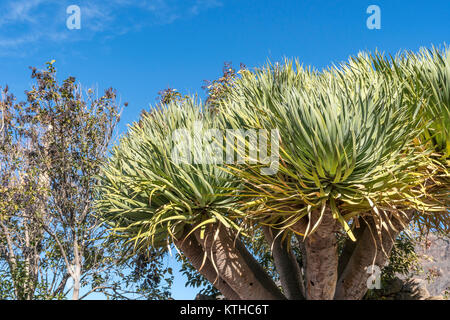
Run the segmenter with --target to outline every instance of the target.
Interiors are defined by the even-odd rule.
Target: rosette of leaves
[[[433,230],[448,234],[448,222],[450,218],[448,209],[450,205],[450,193],[449,189],[450,183],[449,167],[450,143],[450,52],[448,48],[441,49],[434,48],[430,49],[421,49],[418,53],[406,52],[388,58],[378,53],[371,55],[364,54],[352,60],[346,68],[347,74],[366,78],[373,82],[379,79],[388,79],[393,87],[397,87],[404,93],[405,103],[412,109],[419,105],[415,112],[411,112],[411,116],[419,120],[421,131],[415,142],[426,154],[430,161],[427,166],[428,178],[421,191],[429,204],[435,206],[432,214],[415,215],[415,220],[420,229]]]
[[[219,140],[215,139],[209,130],[218,128],[215,116],[207,112],[191,98],[165,104],[161,104],[142,116],[139,122],[133,124],[117,146],[113,149],[110,159],[102,170],[97,207],[100,214],[112,227],[116,236],[122,237],[138,249],[143,248],[168,246],[174,238],[180,240],[199,228],[203,235],[206,225],[219,222],[228,227],[239,229],[233,221],[240,183],[235,177],[219,168],[220,159],[214,157],[222,147]]]
[[[420,103],[406,103],[405,93],[388,78],[376,77],[376,81],[359,72],[348,73],[344,70],[320,73],[303,67],[297,63],[286,61],[284,65],[270,65],[252,72],[245,72],[233,85],[234,91],[223,104],[224,121],[231,127],[270,129],[278,129],[280,139],[280,165],[276,175],[266,176],[260,174],[261,164],[249,165],[243,169],[230,167],[231,171],[244,180],[247,189],[252,196],[260,199],[259,206],[251,207],[248,214],[259,222],[277,228],[292,230],[306,237],[318,228],[323,218],[330,213],[340,223],[351,239],[355,239],[349,223],[359,216],[372,216],[380,230],[392,226],[392,219],[407,223],[409,210],[424,212],[430,209],[419,190],[428,176],[426,168],[430,161],[425,151],[413,141],[423,132],[423,126],[416,116],[420,109]],[[308,224],[300,233],[298,226],[306,216]]]

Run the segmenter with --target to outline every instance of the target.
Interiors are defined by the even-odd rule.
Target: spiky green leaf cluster
[[[228,216],[236,205],[241,182],[212,163],[208,164],[194,159],[194,155],[201,155],[208,151],[207,146],[217,143],[212,139],[204,139],[206,131],[215,127],[217,122],[212,114],[202,112],[202,107],[190,99],[180,102],[174,102],[160,107],[145,115],[139,122],[132,125],[127,134],[113,150],[111,158],[104,168],[100,191],[101,198],[98,202],[98,210],[113,227],[115,232],[132,242],[137,247],[153,246],[160,247],[169,244],[172,237],[180,238],[186,226],[194,225],[201,226],[219,221],[226,224],[235,226]],[[175,135],[176,130],[185,130],[191,136],[190,145],[186,150],[191,151],[191,161],[181,161],[183,154],[177,147],[183,147],[185,142]],[[175,158],[175,149],[181,152],[179,162]]]
[[[255,211],[255,216],[260,214],[266,223],[273,224],[281,219],[282,227],[296,222],[305,215],[309,215],[317,208],[323,215],[325,207],[330,207],[334,215],[351,234],[346,222],[354,216],[371,210],[382,218],[383,209],[400,214],[397,210],[424,205],[414,188],[424,182],[425,176],[416,169],[427,165],[425,154],[417,153],[413,141],[422,131],[418,119],[412,116],[421,107],[417,103],[412,110],[405,100],[403,93],[386,80],[379,79],[375,82],[366,83],[364,77],[353,77],[341,71],[319,73],[306,70],[299,65],[294,69],[292,63],[288,62],[282,66],[270,65],[253,73],[248,73],[235,83],[234,92],[223,106],[223,111],[233,127],[258,127],[278,129],[280,133],[282,164],[277,176],[269,177],[259,175],[257,166],[234,171],[247,181],[247,185],[256,195],[267,198],[266,206]]]
[[[186,225],[204,229],[205,224],[219,222],[239,230],[244,220],[246,228],[264,224],[290,231],[305,216],[316,223],[307,226],[305,236],[315,231],[324,215],[330,211],[352,239],[353,218],[370,215],[376,220],[378,230],[392,227],[392,219],[402,220],[412,210],[420,227],[448,230],[450,219],[448,208],[449,194],[448,156],[449,132],[450,54],[434,49],[416,54],[406,53],[394,57],[362,53],[345,63],[319,72],[288,60],[283,64],[268,65],[255,71],[242,70],[239,77],[229,83],[226,95],[220,99],[219,113],[212,112],[188,99],[156,108],[131,127],[105,167],[100,192],[99,211],[115,228],[118,233],[140,245],[165,246],[174,237],[186,236]],[[260,162],[254,163],[246,152],[240,156],[247,160],[246,164],[178,164],[171,153],[176,144],[171,134],[185,127],[200,140],[207,136],[205,129],[255,129],[278,130],[280,141],[279,167],[275,175],[263,175],[260,169],[265,165]],[[198,141],[188,146],[192,154],[205,153]],[[202,121],[202,129],[195,124]]]

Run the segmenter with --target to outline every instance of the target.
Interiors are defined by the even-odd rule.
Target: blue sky
[[[124,111],[120,127],[122,133],[126,125],[138,119],[141,110],[154,103],[158,91],[170,86],[184,93],[198,93],[203,96],[203,80],[220,77],[223,62],[231,60],[236,67],[242,62],[249,67],[261,66],[269,59],[275,61],[288,57],[298,57],[304,64],[322,68],[346,59],[362,50],[380,50],[391,54],[403,49],[416,50],[422,46],[441,45],[450,42],[450,0],[423,1],[375,0],[316,1],[308,0],[150,0],[142,1],[120,0],[0,0],[0,86],[8,85],[20,99],[31,83],[29,66],[43,67],[45,62],[55,59],[60,79],[73,74],[84,86],[102,89],[109,87],[116,88],[123,102],[130,102]],[[68,30],[66,24],[68,5],[78,5],[81,10],[81,30]],[[373,4],[381,8],[381,30],[369,30],[366,25],[368,7]],[[184,281],[178,275],[174,298],[192,298],[194,292],[183,288]]]

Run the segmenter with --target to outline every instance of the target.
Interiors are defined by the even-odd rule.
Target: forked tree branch
[[[195,233],[198,241],[222,279],[244,300],[275,300],[286,299],[272,279],[246,248],[235,233],[221,224],[214,224],[206,227],[204,238],[202,240],[199,232]]]
[[[207,256],[205,256],[205,252],[200,244],[199,244],[194,235],[190,235],[187,239],[183,238],[179,240],[174,240],[174,242],[177,247],[186,257],[195,269],[207,279],[212,284],[229,300],[239,300],[240,298],[238,294],[218,275],[211,262]]]
[[[359,227],[355,228],[354,227],[353,233],[357,241],[352,241],[348,236],[347,238],[340,256],[339,255],[338,270],[338,278],[340,278],[346,267],[355,249],[358,242],[357,242],[360,238],[365,230],[367,226],[360,218],[355,218],[358,219],[359,225]]]
[[[414,211],[407,211],[403,224],[392,216],[391,222],[397,231],[390,228],[387,230],[383,228],[380,235],[378,235],[374,221],[372,217],[365,218],[366,223],[366,227],[357,241],[355,248],[338,281],[336,290],[335,299],[340,300],[358,300],[362,299],[368,289],[367,285],[367,281],[370,275],[367,271],[368,266],[375,265],[381,268],[385,265],[397,237],[407,224],[411,221]]]
[[[276,269],[280,277],[281,284],[286,298],[290,300],[304,300],[305,298],[302,292],[302,285],[303,279],[300,267],[288,243],[290,242],[290,236],[283,240],[281,235],[274,229],[264,225],[263,229],[264,235],[267,242],[270,246]]]

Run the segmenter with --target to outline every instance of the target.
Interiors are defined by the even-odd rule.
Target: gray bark
[[[290,300],[304,300],[305,298],[302,292],[302,284],[303,280],[300,267],[291,249],[288,245],[290,237],[286,238],[283,242],[281,235],[277,237],[276,231],[270,227],[264,226],[263,229],[265,238],[270,246],[276,269],[280,277],[281,284],[286,298]]]
[[[358,242],[356,242],[359,240],[366,228],[366,224],[360,219],[360,223],[359,228],[354,228],[353,233],[357,241],[353,241],[349,238],[346,239],[343,250],[339,258],[338,269],[338,277],[341,277],[355,249]]]
[[[337,230],[337,222],[332,216],[331,211],[327,209],[321,222],[317,229],[304,240],[306,255],[306,288],[308,300],[332,300],[334,296],[336,287],[338,268],[338,258],[336,232]],[[320,212],[313,212],[311,220],[312,226],[317,220]]]
[[[186,257],[195,269],[201,274],[210,282],[229,300],[239,300],[240,298],[238,294],[221,278],[219,277],[210,260],[206,257],[205,261],[205,253],[200,245],[193,235],[186,239],[182,238],[182,239],[173,241],[178,248]]]
[[[360,238],[357,241],[356,246],[338,281],[336,290],[335,299],[340,300],[361,300],[367,291],[367,281],[370,276],[366,269],[373,264],[381,268],[385,265],[388,259],[396,238],[403,228],[402,224],[397,220],[392,217],[392,224],[398,231],[382,229],[381,234],[381,238],[378,236],[373,218],[366,217],[367,225]],[[414,212],[408,212],[405,223],[408,224]]]
[[[219,224],[215,224],[207,226],[204,239],[201,239],[199,233],[196,234],[197,239],[222,278],[239,296],[242,300],[273,300],[286,299],[271,278],[249,252],[232,231]]]

